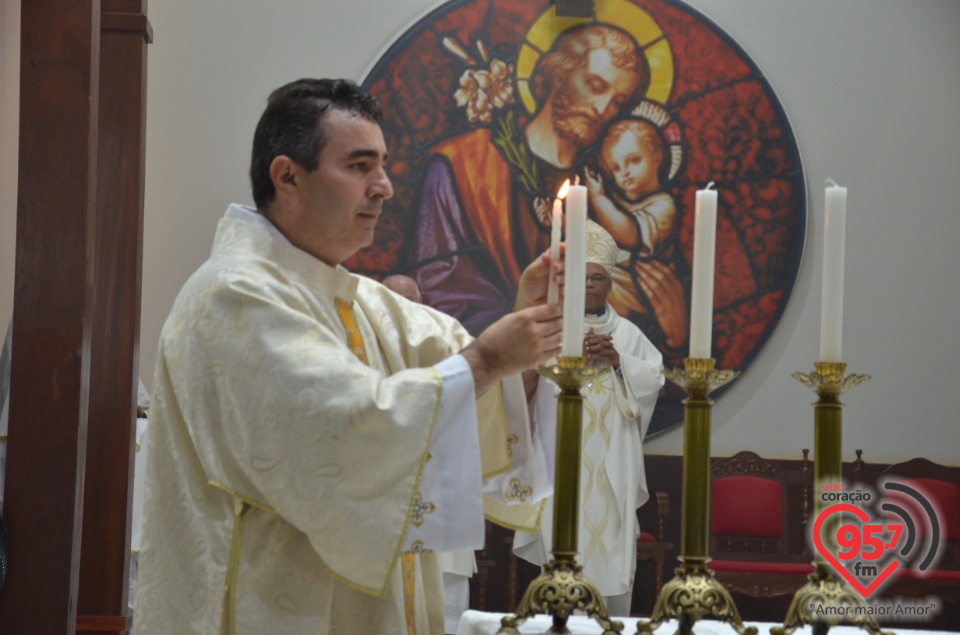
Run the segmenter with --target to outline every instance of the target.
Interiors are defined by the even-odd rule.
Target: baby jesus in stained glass
[[[671,238],[678,224],[677,211],[673,197],[661,188],[668,178],[670,162],[667,156],[666,145],[657,127],[649,121],[638,118],[625,118],[614,123],[606,134],[600,149],[600,164],[603,174],[586,169],[586,182],[591,205],[599,223],[612,235],[620,247],[641,257],[653,256]],[[605,180],[612,181],[610,188],[606,185]]]

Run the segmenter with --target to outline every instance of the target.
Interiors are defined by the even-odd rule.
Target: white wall
[[[960,403],[952,398],[960,376],[960,339],[956,325],[960,307],[960,199],[956,195],[960,146],[960,4],[955,0],[687,0],[729,34],[748,52],[775,88],[794,127],[808,180],[810,211],[806,251],[797,283],[779,326],[747,373],[719,401],[713,411],[713,454],[722,455],[749,448],[769,457],[798,457],[802,447],[813,447],[813,392],[790,377],[794,371],[811,372],[818,356],[823,182],[829,176],[849,188],[843,356],[851,373],[870,373],[874,378],[845,396],[844,457],[861,447],[867,461],[892,461],[918,456],[960,465]],[[149,386],[161,324],[183,280],[206,258],[217,220],[230,201],[250,201],[246,172],[252,131],[270,90],[300,76],[344,76],[359,79],[385,46],[433,4],[432,0],[359,0],[338,4],[314,0],[166,0],[149,4],[156,42],[150,46],[141,364],[142,377]],[[12,303],[15,164],[16,122],[16,28],[19,0],[0,0],[0,322],[9,319]],[[680,454],[684,443],[679,427],[648,442],[648,452]]]
[[[19,106],[20,0],[0,0],[0,329],[5,333],[7,324],[12,314],[15,255],[17,172],[19,128],[18,118]]]

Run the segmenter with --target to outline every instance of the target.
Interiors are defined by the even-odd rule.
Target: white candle
[[[713,185],[712,181],[705,189],[696,191],[694,242],[690,325],[689,358],[708,359],[712,357],[711,352],[716,229],[717,209],[717,191],[710,189]]]
[[[569,357],[583,357],[583,351],[586,266],[586,243],[587,191],[584,185],[572,185],[566,199],[566,239],[563,311],[563,333],[561,355]]]
[[[832,362],[841,362],[842,318],[844,271],[845,226],[847,189],[837,185],[829,178],[825,193],[825,203],[823,271],[821,317],[821,333],[819,361]]]
[[[558,261],[560,254],[560,250],[562,219],[562,199],[566,196],[569,186],[569,180],[567,180],[560,189],[554,202],[552,212],[550,254],[551,269],[548,286],[548,295],[547,299],[548,303],[553,304],[559,302],[559,287],[552,270],[553,264]]]

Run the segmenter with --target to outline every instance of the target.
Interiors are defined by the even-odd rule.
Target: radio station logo
[[[812,530],[813,544],[822,557],[864,598],[868,598],[909,567],[922,576],[935,568],[940,553],[941,525],[937,512],[926,495],[913,483],[887,481],[881,484],[882,499],[867,489],[849,491],[840,483],[823,483],[817,493],[822,504],[832,503],[818,514]]]

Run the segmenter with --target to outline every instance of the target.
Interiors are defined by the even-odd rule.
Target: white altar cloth
[[[501,620],[506,614],[468,610],[461,617],[457,635],[495,635],[500,627]],[[599,635],[604,631],[594,619],[583,616],[574,616],[568,620],[567,627],[572,635]],[[695,635],[738,635],[732,627],[723,622],[708,620],[703,620],[696,623],[693,628]],[[538,615],[525,621],[519,628],[521,635],[544,635],[552,625],[552,617],[544,615]],[[905,623],[904,626],[881,627],[883,631],[900,635],[957,635],[946,632],[923,630],[923,623]],[[866,635],[867,631],[851,626],[834,626],[829,629],[829,635]],[[647,618],[637,618],[615,617],[624,624],[623,635],[635,635],[637,622]],[[654,635],[674,635],[677,631],[677,620],[671,620],[662,625],[654,631]],[[758,627],[758,635],[769,635],[771,628],[781,624],[769,623],[745,622],[745,625]],[[793,635],[812,635],[812,628],[808,626],[796,630]]]

